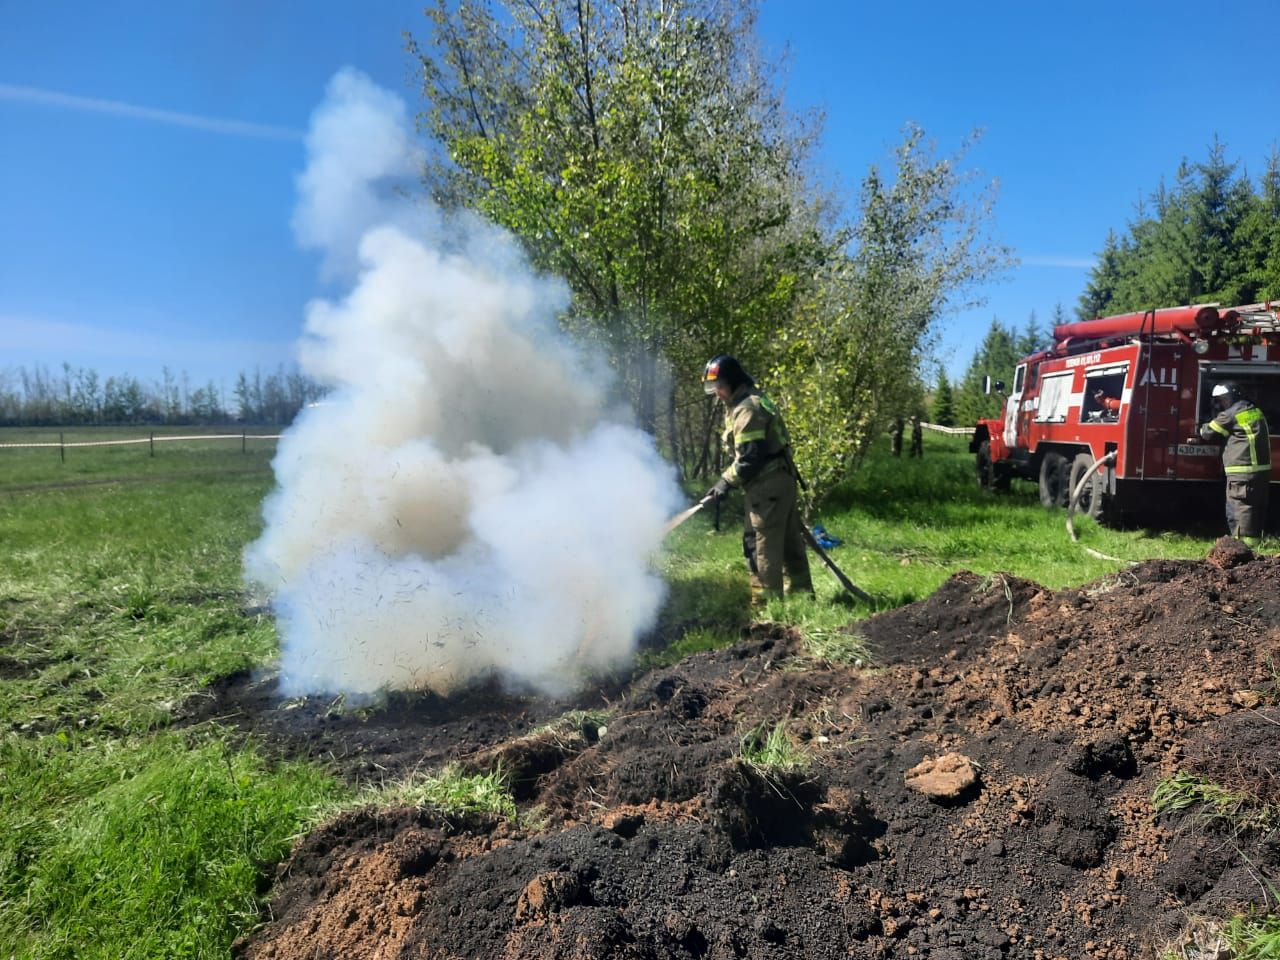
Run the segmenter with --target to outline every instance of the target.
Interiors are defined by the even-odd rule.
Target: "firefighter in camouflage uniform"
[[[1226,483],[1226,516],[1230,534],[1251,546],[1257,546],[1265,523],[1268,504],[1271,468],[1268,423],[1262,411],[1245,398],[1239,396],[1235,388],[1228,384],[1218,384],[1213,388],[1212,397],[1217,416],[1199,429],[1202,439],[1224,443],[1222,456]]]
[[[712,359],[705,368],[703,379],[705,392],[716,395],[726,406],[725,439],[733,451],[734,460],[708,494],[713,500],[725,497],[731,488],[742,488],[745,499],[743,552],[750,572],[753,601],[759,605],[783,594],[784,573],[790,593],[814,593],[798,501],[798,485],[785,424],[773,400],[755,388],[755,383],[734,357],[721,355]]]

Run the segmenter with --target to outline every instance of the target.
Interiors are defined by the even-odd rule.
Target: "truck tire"
[[[977,452],[975,461],[978,484],[980,488],[993,491],[1007,491],[1010,486],[1010,475],[1005,467],[994,462],[991,457],[989,440],[984,440],[980,445]]]
[[[1076,512],[1101,522],[1107,511],[1108,502],[1107,483],[1101,471],[1092,473],[1082,490],[1076,505]],[[1081,452],[1071,462],[1068,487],[1068,497],[1073,492],[1083,476],[1094,466],[1095,461],[1091,453]]]
[[[992,489],[994,477],[990,449],[990,440],[984,440],[977,449],[975,462],[977,479],[980,489]]]
[[[1069,463],[1064,455],[1056,452],[1049,452],[1042,458],[1039,476],[1039,490],[1041,503],[1047,508],[1065,507],[1068,494],[1067,486],[1069,478]]]

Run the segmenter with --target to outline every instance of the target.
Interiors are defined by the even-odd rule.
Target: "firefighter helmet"
[[[1232,397],[1234,394],[1234,389],[1230,384],[1222,383],[1215,385],[1212,391],[1212,397],[1216,398],[1223,397]]]
[[[710,360],[706,365],[703,376],[704,391],[709,394],[714,394],[717,382],[724,381],[731,389],[735,390],[742,384],[754,385],[754,381],[746,372],[738,360],[730,355],[718,355]]]

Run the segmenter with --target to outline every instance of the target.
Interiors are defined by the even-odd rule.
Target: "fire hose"
[[[856,598],[868,604],[874,604],[874,598],[854,584],[834,562],[818,543],[810,530],[802,525],[802,530],[806,543],[818,556],[845,589]],[[708,496],[670,519],[664,529],[664,537],[710,503],[714,499]]]
[[[1078,541],[1078,536],[1074,528],[1073,518],[1079,499],[1091,477],[1105,466],[1114,463],[1117,454],[1113,451],[1093,463],[1084,473],[1070,492],[1069,500],[1067,508],[1066,527],[1073,543]],[[1082,548],[1090,555],[1100,559],[1134,565],[1134,561],[1126,561],[1121,558],[1108,555],[1088,547]]]

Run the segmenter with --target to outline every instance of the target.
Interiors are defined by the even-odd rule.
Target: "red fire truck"
[[[1064,506],[1070,493],[1088,473],[1076,509],[1099,519],[1110,520],[1154,509],[1185,509],[1210,495],[1222,499],[1220,447],[1200,440],[1199,427],[1212,417],[1210,391],[1219,382],[1230,383],[1261,408],[1276,431],[1272,433],[1273,462],[1280,464],[1280,304],[1266,303],[1228,308],[1200,305],[1155,310],[1057,325],[1053,347],[1027,357],[1018,364],[1001,419],[978,421],[970,442],[981,486],[1005,490],[1014,476],[1036,481],[1045,506]],[[1110,461],[1090,473],[1097,461],[1112,455]]]

